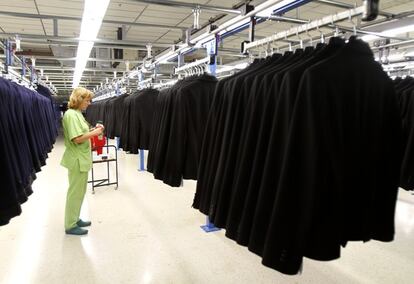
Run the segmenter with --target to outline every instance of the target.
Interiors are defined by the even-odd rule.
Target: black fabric
[[[345,246],[348,241],[367,241],[373,239],[381,241],[392,241],[394,234],[394,215],[402,153],[402,126],[397,98],[392,82],[375,60],[369,46],[353,37],[347,44],[341,39],[333,38],[328,45],[275,56],[262,61],[255,62],[244,71],[219,82],[216,89],[208,119],[199,163],[198,180],[193,206],[208,216],[215,225],[226,229],[226,235],[262,257],[263,264],[286,274],[298,274],[304,256],[318,260],[332,260],[340,257],[340,247]],[[406,91],[401,97],[407,96],[409,82],[400,89]]]
[[[404,154],[401,168],[400,185],[403,189],[412,191],[414,188],[414,149],[413,147],[414,139],[414,80],[412,77],[407,77],[403,79],[399,78],[394,81],[397,97],[399,99],[399,103],[403,125]]]
[[[36,92],[12,82],[0,78],[0,156],[1,154],[0,165],[2,184],[0,195],[0,225],[4,225],[9,223],[10,219],[21,214],[21,204],[27,201],[29,196],[33,193],[31,185],[36,178],[35,173],[40,171],[42,166],[46,164],[47,154],[51,150],[58,134],[56,122],[56,115],[51,97],[43,94],[43,96]]]
[[[188,77],[178,82],[172,87],[161,92],[157,101],[151,137],[151,144],[149,148],[148,165],[148,171],[153,172],[155,178],[161,180],[168,185],[176,187],[180,186],[182,179],[197,179],[197,172],[199,165],[200,150],[203,139],[207,119],[215,88],[217,83],[217,79],[207,74],[198,76]]]
[[[123,111],[122,125],[118,125],[121,129],[120,133],[121,143],[123,150],[133,154],[138,154],[138,149],[143,149],[148,150],[151,133],[151,127],[152,127],[155,104],[159,91],[154,89],[149,88],[138,91],[131,95],[123,101],[123,105],[119,104],[117,107],[118,111]]]
[[[133,154],[138,154],[138,149],[149,149],[152,123],[156,100],[159,92],[154,89],[143,89],[131,94],[125,94],[115,97],[94,102],[89,107],[86,113],[86,119],[91,125],[95,125],[98,121],[102,121],[105,127],[105,135],[112,139],[116,137],[120,137],[120,145],[123,150]]]
[[[56,96],[53,96],[49,88],[41,84],[37,84],[37,86],[36,91],[40,94],[44,96],[49,99],[52,105],[55,121],[56,127],[59,128],[61,115],[60,107],[57,101],[56,100]]]

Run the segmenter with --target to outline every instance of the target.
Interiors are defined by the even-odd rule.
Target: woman
[[[87,185],[88,173],[92,166],[90,138],[102,134],[104,128],[101,124],[89,131],[89,126],[81,112],[87,109],[90,104],[93,94],[92,92],[82,87],[78,87],[73,90],[68,104],[68,108],[63,117],[64,140],[66,148],[60,164],[68,169],[69,187],[67,194],[65,213],[65,230],[66,234],[79,235],[84,235],[89,232],[81,227],[91,226],[91,221],[82,221],[79,217],[82,204],[86,190]]]

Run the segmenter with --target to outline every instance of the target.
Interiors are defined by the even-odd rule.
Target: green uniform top
[[[68,109],[63,117],[64,139],[65,146],[66,148],[63,156],[61,161],[61,165],[69,169],[74,169],[75,166],[79,165],[79,170],[82,172],[86,172],[90,170],[92,166],[91,149],[90,141],[88,140],[82,143],[77,144],[71,140],[76,137],[77,137],[89,132],[89,128],[88,124],[82,114],[80,110]],[[80,163],[76,163],[77,160]]]

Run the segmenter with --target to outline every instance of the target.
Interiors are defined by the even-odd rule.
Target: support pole
[[[256,19],[253,17],[250,18],[249,29],[249,41],[252,42],[254,41],[255,37],[255,33]]]
[[[206,218],[206,224],[201,226],[200,227],[207,233],[222,230],[219,228],[215,227],[213,223],[211,223],[208,216]]]
[[[21,63],[22,67],[21,74],[22,80],[25,77],[26,73],[26,60],[25,56],[22,56],[21,59]]]
[[[139,169],[137,170],[141,171],[145,171],[145,154],[143,149],[139,149]]]
[[[218,34],[216,34],[214,40],[208,43],[207,44],[206,49],[207,47],[207,54],[210,58],[210,61],[208,65],[210,75],[216,76],[216,70],[218,43],[220,39]],[[206,218],[206,224],[201,226],[200,226],[204,231],[208,233],[209,232],[219,231],[220,229],[214,226],[214,224],[210,222],[208,215]]]
[[[54,36],[58,36],[58,19],[56,18],[54,19],[53,20],[53,34]]]

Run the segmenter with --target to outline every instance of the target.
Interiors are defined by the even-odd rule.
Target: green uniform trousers
[[[72,169],[68,169],[69,185],[67,195],[65,213],[65,230],[71,229],[77,226],[76,222],[77,223],[79,219],[80,215],[81,208],[86,191],[87,185],[88,176],[88,172],[81,172],[79,168],[79,161],[77,161],[76,166]]]

